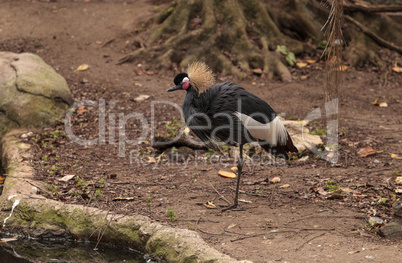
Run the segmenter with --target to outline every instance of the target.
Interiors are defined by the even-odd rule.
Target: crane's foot
[[[235,210],[240,211],[238,210],[242,210],[244,209],[240,208],[238,204],[236,203],[233,204],[223,208],[221,211],[222,212],[224,212],[228,210]]]

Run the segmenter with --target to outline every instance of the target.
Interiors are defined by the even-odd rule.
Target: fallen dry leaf
[[[225,170],[221,170],[217,173],[220,175],[227,178],[236,178],[237,176],[237,175],[231,172],[223,171]]]
[[[273,183],[279,183],[281,181],[280,177],[275,177],[271,179],[270,182]]]
[[[72,174],[68,175],[67,175],[57,180],[61,181],[66,182],[74,178],[76,176]]]
[[[262,75],[263,71],[261,70],[263,69],[257,68],[252,70],[254,74],[258,75]]]
[[[308,75],[303,75],[299,78],[302,80],[304,80],[308,78]]]
[[[340,66],[335,70],[338,71],[346,71],[348,68],[348,66],[344,65]]]
[[[139,102],[141,102],[150,98],[150,96],[148,95],[139,95],[138,97],[134,98],[134,101]]]
[[[351,251],[347,253],[348,255],[355,254],[361,252],[358,250],[354,251]]]
[[[150,156],[149,156],[144,157],[148,160],[145,161],[148,163],[156,163],[156,159],[154,157]]]
[[[399,176],[395,178],[395,183],[399,185],[402,185],[402,176]]]
[[[374,102],[371,103],[375,106],[379,106],[381,104],[378,102],[378,98],[376,98]]]
[[[190,130],[187,126],[184,130],[185,135],[186,134],[190,133]]]
[[[89,67],[89,65],[87,64],[83,64],[79,66],[76,70],[77,71],[84,71],[88,69]]]
[[[297,62],[296,64],[298,68],[302,68],[307,66],[308,64],[309,63],[301,62]]]
[[[216,209],[216,204],[215,206],[212,202],[208,201],[207,202],[203,204],[206,208],[212,209]]]
[[[236,167],[231,167],[231,169],[233,172],[237,172],[238,170],[239,169],[235,166]]]
[[[85,106],[81,106],[77,108],[76,112],[77,114],[81,114],[85,112],[86,111],[84,107]]]
[[[402,159],[402,157],[399,157],[399,156],[395,154],[391,154],[391,158],[396,159]]]
[[[366,145],[362,146],[358,151],[357,154],[361,157],[365,157],[371,155],[378,153],[377,152],[374,148],[368,145]]]
[[[282,185],[278,188],[287,188],[291,185],[287,184],[283,184],[285,185]]]
[[[398,193],[402,193],[402,189],[395,189],[395,192]]]
[[[316,60],[313,60],[309,59],[311,60],[307,60],[305,61],[309,64],[312,64],[316,63]]]
[[[393,71],[398,73],[402,73],[402,67],[399,67],[397,64],[397,62],[395,62],[394,67],[392,69]]]
[[[232,224],[228,226],[227,229],[230,229],[236,226],[236,224]]]
[[[383,107],[388,107],[388,104],[386,102],[382,102],[378,104],[380,105],[378,106]]]
[[[313,186],[311,189],[312,191],[321,195],[328,195],[328,192],[324,190],[324,189],[323,187],[319,187]]]

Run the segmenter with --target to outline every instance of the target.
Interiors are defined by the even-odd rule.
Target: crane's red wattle
[[[183,82],[182,87],[184,90],[187,90],[189,86],[189,82]]]

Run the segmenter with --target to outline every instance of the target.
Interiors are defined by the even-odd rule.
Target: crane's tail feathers
[[[280,120],[279,117],[275,117],[269,124],[268,134],[267,141],[272,145],[270,146],[285,145],[287,144],[288,136],[286,129]]]

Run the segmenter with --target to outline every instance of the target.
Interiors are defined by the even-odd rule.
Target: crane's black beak
[[[179,84],[175,86],[170,88],[170,89],[167,90],[167,92],[169,92],[183,89],[182,86],[182,84]]]

